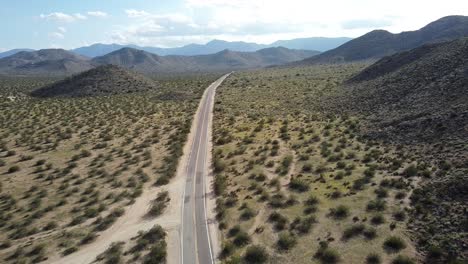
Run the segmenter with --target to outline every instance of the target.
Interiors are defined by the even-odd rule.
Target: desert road
[[[213,252],[207,218],[205,195],[208,187],[206,179],[209,166],[207,157],[209,150],[209,132],[214,102],[215,89],[230,75],[226,74],[220,78],[208,87],[199,105],[196,117],[196,125],[195,132],[191,147],[186,169],[186,183],[184,191],[183,209],[182,213],[181,250],[182,254],[181,263],[186,264],[210,264],[215,262],[215,256],[213,256]]]

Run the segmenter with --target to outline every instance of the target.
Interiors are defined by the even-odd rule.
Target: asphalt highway
[[[181,243],[182,251],[181,263],[186,264],[210,264],[214,263],[215,257],[212,250],[210,234],[207,223],[205,194],[209,186],[206,186],[207,169],[209,168],[207,157],[209,150],[209,126],[212,110],[213,112],[213,103],[216,89],[230,74],[226,74],[214,82],[207,88],[201,101],[196,115],[195,130],[186,170],[186,181],[182,213],[182,220]]]

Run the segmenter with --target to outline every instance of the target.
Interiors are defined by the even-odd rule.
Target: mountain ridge
[[[226,50],[213,54],[207,55],[186,56],[174,55],[160,56],[149,52],[128,47],[125,47],[121,49],[102,56],[96,57],[92,59],[61,49],[49,49],[29,52],[23,51],[0,60],[0,74],[15,75],[51,75],[55,76],[76,74],[90,69],[100,65],[111,64],[146,74],[169,73],[196,72],[230,71],[237,69],[243,69],[263,67],[283,64],[302,59],[318,54],[318,51],[292,50],[280,47],[278,48],[268,48],[253,52],[241,52]]]
[[[396,34],[383,30],[374,30],[350,41],[332,50],[327,51],[315,57],[306,59],[295,64],[300,65],[317,64],[330,63],[342,63],[369,60],[376,60],[386,56],[394,54],[398,52],[412,49],[425,44],[436,43],[453,40],[462,37],[468,36],[468,16],[448,16],[439,19],[428,24],[419,30],[403,32]]]

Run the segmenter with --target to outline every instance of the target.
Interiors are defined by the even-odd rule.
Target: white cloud
[[[101,18],[105,18],[108,17],[108,14],[104,12],[100,11],[91,11],[87,12],[88,17],[89,16]]]
[[[60,39],[64,39],[64,37],[65,37],[63,33],[57,32],[51,32],[48,34],[50,38]]]
[[[129,18],[138,18],[147,17],[151,15],[148,12],[140,10],[130,9],[126,9],[125,12]]]
[[[384,29],[394,33],[418,29],[435,20],[448,15],[468,15],[468,1],[456,0],[425,0],[424,12],[420,12],[421,6],[417,1],[395,0],[391,3],[377,0],[334,0],[320,1],[298,0],[220,0],[183,0],[183,4],[176,13],[153,13],[146,10],[128,9],[124,12],[131,21],[112,30],[111,38],[116,41],[121,42],[166,46],[182,45],[191,42],[201,43],[212,39],[241,40],[263,43],[270,43],[276,40],[313,36],[334,37],[344,36],[357,37],[375,29]]]
[[[62,22],[73,22],[77,20],[82,20],[87,19],[87,17],[79,13],[72,14],[68,14],[60,12],[51,12],[53,13],[45,14],[41,14],[39,17],[42,19],[55,21]]]
[[[57,27],[58,31],[62,33],[66,33],[67,31],[65,27],[58,27],[58,29]]]

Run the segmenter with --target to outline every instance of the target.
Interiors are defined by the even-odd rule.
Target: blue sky
[[[15,48],[74,48],[99,42],[104,43],[131,43],[140,45],[168,47],[179,46],[190,43],[205,43],[213,39],[236,40],[269,43],[279,39],[320,36],[331,37],[345,36],[356,37],[376,28],[386,29],[394,33],[417,29],[436,19],[448,15],[468,15],[468,0],[420,1],[396,0],[391,1],[371,0],[330,0],[324,1],[300,0],[152,0],[2,0],[0,11],[0,28],[2,35],[0,42],[0,51]]]

